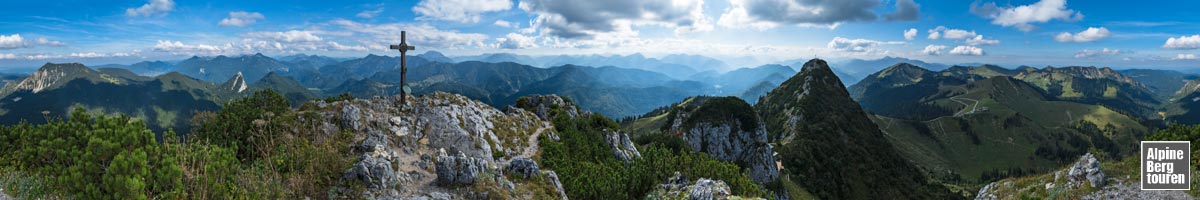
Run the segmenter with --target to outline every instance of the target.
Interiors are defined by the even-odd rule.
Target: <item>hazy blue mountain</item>
[[[136,74],[144,76],[154,76],[166,73],[172,71],[176,70],[176,66],[170,63],[162,61],[144,61],[128,65],[112,64],[95,66],[94,69],[107,68],[117,68],[126,69]]]
[[[864,78],[870,74],[897,63],[907,63],[927,69],[937,71],[948,68],[949,66],[943,64],[929,63],[923,61],[891,56],[885,57],[871,60],[855,59],[848,60],[834,64],[839,71],[848,75],[844,78],[856,78],[853,80],[844,80],[845,83],[857,83],[862,78]]]
[[[222,82],[232,77],[239,72],[242,72],[249,82],[254,82],[268,73],[273,72],[287,72],[291,70],[289,66],[275,59],[260,54],[244,55],[236,57],[221,56],[211,57],[192,57],[182,61],[177,66],[177,71],[186,75],[210,82]]]
[[[1172,96],[1190,81],[1200,78],[1200,75],[1170,70],[1140,69],[1119,70],[1118,72],[1139,82],[1145,84],[1159,99],[1172,99]]]
[[[427,51],[427,52],[417,55],[416,56],[428,61],[433,62],[454,63],[454,60],[444,55],[440,52],[436,51]]]
[[[373,76],[378,73],[387,71],[398,70],[400,61],[399,57],[382,56],[371,54],[366,57],[348,60],[333,64],[324,66],[318,70],[312,71],[297,71],[280,74],[292,77],[306,87],[313,88],[328,89],[340,86],[351,80],[361,80]],[[415,72],[414,68],[424,65],[430,62],[420,57],[411,56],[407,58],[407,66],[410,67],[410,72]],[[399,82],[398,75],[394,82]]]
[[[455,62],[476,61],[492,63],[511,62],[534,66],[540,66],[536,59],[530,56],[520,55],[508,53],[493,53],[489,54],[484,54],[472,56],[461,56],[453,58]]]
[[[324,56],[300,54],[291,55],[282,57],[281,56],[278,60],[294,68],[290,70],[311,69],[318,69],[324,66],[337,63],[343,61],[342,59]]]

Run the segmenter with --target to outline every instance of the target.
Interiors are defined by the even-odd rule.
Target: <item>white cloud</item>
[[[0,60],[11,60],[20,58],[18,56],[14,54],[9,53],[7,54],[0,54]]]
[[[608,0],[604,1],[588,0],[522,0],[519,5],[522,10],[535,16],[531,22],[532,26],[543,35],[573,39],[585,39],[595,37],[600,34],[611,34],[619,32],[634,32],[632,26],[659,26],[675,29],[676,34],[710,31],[714,28],[710,18],[703,14],[703,0],[650,1],[640,0]]]
[[[351,46],[341,44],[336,42],[331,41],[327,43],[332,50],[343,51],[367,51],[368,49],[367,47],[359,45],[355,45]]]
[[[914,39],[917,35],[917,29],[913,28],[908,29],[903,32],[904,37],[906,40],[910,40]]]
[[[967,55],[980,56],[985,54],[983,50],[980,48],[973,46],[957,46],[948,52],[950,53],[948,54],[961,55]]]
[[[1074,21],[1081,20],[1084,16],[1079,12],[1072,10],[1066,8],[1066,0],[1041,0],[1034,4],[1003,8],[998,6],[993,2],[980,5],[979,2],[972,3],[970,11],[981,16],[992,19],[992,24],[1000,25],[1006,27],[1015,27],[1020,30],[1027,32],[1037,28],[1031,23],[1043,23],[1055,19],[1067,21]]]
[[[498,20],[494,22],[493,25],[501,27],[510,28],[515,28],[519,26],[518,24],[511,22],[503,20]]]
[[[1068,32],[1063,32],[1055,36],[1054,38],[1056,41],[1064,43],[1075,42],[1079,43],[1096,41],[1111,36],[1111,34],[1106,28],[1102,27],[1097,28],[1093,27],[1089,27],[1089,28],[1076,34],[1072,34]]]
[[[387,50],[388,43],[400,43],[400,31],[407,31],[407,42],[419,48],[446,48],[450,49],[477,48],[486,47],[483,42],[489,38],[487,35],[475,33],[463,33],[453,30],[441,30],[427,24],[406,24],[398,23],[374,24],[360,23],[348,20],[340,19],[329,22],[351,32],[351,36],[362,39],[359,43],[364,45],[370,49],[377,50]]]
[[[498,43],[498,47],[504,49],[517,49],[536,48],[537,44],[534,42],[534,38],[532,37],[514,33],[508,33],[505,38],[497,38]]]
[[[49,46],[65,46],[66,44],[60,41],[50,40],[46,38],[39,38],[33,42],[36,43],[34,44]]]
[[[20,34],[14,34],[12,35],[0,35],[0,49],[11,49],[27,47],[28,45]]]
[[[150,0],[148,3],[136,8],[129,8],[125,10],[125,15],[129,17],[135,17],[142,16],[146,17],[153,16],[164,16],[175,8],[175,3],[171,0]]]
[[[1198,57],[1194,54],[1177,54],[1175,58],[1172,59],[1179,60],[1196,60],[1197,58]]]
[[[1085,49],[1076,53],[1074,57],[1077,58],[1089,58],[1099,56],[1113,56],[1132,53],[1131,51],[1104,48],[1098,51],[1094,50]]]
[[[419,15],[417,19],[424,20],[432,20],[455,21],[465,23],[474,23],[480,21],[482,13],[507,10],[513,7],[512,0],[422,0],[411,10]]]
[[[947,46],[941,45],[927,45],[922,51],[923,54],[930,55],[939,55],[943,53],[941,51],[947,48]]]
[[[876,20],[877,16],[872,10],[880,5],[879,0],[849,0],[827,1],[793,0],[730,0],[730,7],[720,17],[717,23],[723,26],[736,28],[747,27],[763,30],[782,25],[798,25],[804,27],[821,27],[834,28],[845,22]],[[889,14],[889,19],[900,20],[908,20],[915,19],[919,5],[899,2],[896,5],[901,6],[896,13]]]
[[[377,8],[379,9],[372,10],[368,10],[362,11],[356,14],[356,17],[362,18],[366,18],[368,19],[373,18],[383,12],[385,10],[382,8]]]
[[[69,54],[69,57],[78,58],[100,58],[109,57],[109,55],[108,54],[93,52],[87,52],[83,53],[73,53]]]
[[[12,49],[21,48],[32,47],[36,45],[46,46],[50,46],[59,47],[67,45],[60,41],[51,40],[46,38],[40,38],[30,41],[27,40],[19,34],[14,34],[12,35],[0,35],[0,49]]]
[[[974,46],[978,46],[993,45],[998,44],[1001,42],[999,40],[991,39],[984,39],[984,35],[976,35],[975,37],[964,40],[964,43],[968,45]]]
[[[1177,38],[1175,37],[1170,37],[1162,47],[1162,48],[1173,49],[1195,49],[1200,48],[1200,35],[1193,35],[1191,36],[1181,36]],[[4,42],[0,42],[1,45]],[[3,41],[1,37],[0,40]]]
[[[220,26],[231,26],[242,27],[256,23],[257,20],[260,20],[265,18],[261,13],[253,12],[238,11],[234,12],[230,12],[229,17],[222,19],[219,23]]]
[[[857,52],[864,52],[873,50],[873,47],[881,45],[890,45],[903,44],[906,42],[896,41],[879,41],[863,39],[851,39],[840,37],[836,37],[827,44],[827,48],[840,51]]]
[[[938,39],[942,38],[949,39],[966,39],[974,37],[979,35],[973,31],[968,31],[960,29],[954,29],[948,28],[944,26],[939,26],[931,30],[926,31],[930,34],[928,39]]]
[[[272,40],[279,42],[293,43],[306,42],[318,42],[323,40],[322,38],[317,36],[311,31],[307,31],[291,30],[292,31],[280,32],[254,32],[243,34],[244,37]]]

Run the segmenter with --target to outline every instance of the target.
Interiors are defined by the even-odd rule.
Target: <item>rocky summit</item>
[[[551,196],[564,194],[553,171],[539,170],[526,152],[537,152],[536,137],[549,126],[533,113],[519,109],[502,111],[460,95],[445,93],[434,93],[421,97],[411,98],[408,105],[398,105],[397,96],[359,99],[316,104],[317,109],[325,111],[320,113],[322,134],[332,134],[342,131],[354,132],[356,136],[354,151],[360,154],[359,159],[344,175],[342,179],[362,181],[369,188],[362,194],[343,194],[343,197],[368,197],[382,199],[408,199],[415,198],[436,199],[525,198],[546,196],[519,189],[518,185],[544,185],[551,188],[559,188]],[[524,179],[518,182],[509,179],[510,174]],[[499,191],[479,190],[475,188],[491,188]],[[489,185],[485,187],[472,187],[481,184]]]

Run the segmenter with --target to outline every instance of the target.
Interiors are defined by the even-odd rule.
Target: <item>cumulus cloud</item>
[[[465,23],[474,23],[480,21],[482,13],[507,10],[513,7],[512,0],[422,0],[411,10],[420,16],[416,19],[423,20],[432,20],[455,21]]]
[[[6,54],[0,54],[0,60],[7,60],[18,59],[18,56],[14,54],[8,53]]]
[[[497,20],[497,21],[493,23],[493,25],[501,27],[511,28],[515,28],[519,25],[518,24],[511,22],[503,20]]]
[[[536,48],[537,46],[535,42],[533,37],[523,35],[514,33],[509,33],[503,38],[497,38],[499,48],[508,49],[517,49]]]
[[[948,52],[951,54],[958,55],[963,55],[980,56],[985,54],[984,51],[980,48],[973,46],[957,46]]]
[[[1001,42],[999,40],[991,39],[984,39],[984,35],[976,35],[975,37],[964,40],[964,43],[968,45],[974,46],[978,46],[993,45],[998,44]]]
[[[11,35],[0,35],[0,49],[9,49],[22,48],[28,46],[28,45],[20,34],[15,34]]]
[[[947,46],[941,45],[927,45],[922,51],[923,54],[930,55],[939,55],[943,53],[941,51],[947,48]]]
[[[1112,56],[1133,53],[1130,51],[1104,48],[1101,50],[1093,50],[1085,49],[1080,51],[1075,54],[1074,58],[1088,58],[1100,56]]]
[[[1198,57],[1194,54],[1178,54],[1172,59],[1179,60],[1196,60],[1197,58]]]
[[[532,22],[532,26],[546,35],[564,38],[591,38],[601,34],[609,34],[620,31],[633,32],[632,26],[641,26],[650,25],[674,28],[677,34],[681,33],[711,31],[713,27],[711,19],[703,14],[703,0],[650,1],[640,0],[608,0],[604,1],[586,0],[522,0],[519,5],[521,9],[535,16]]]
[[[1085,30],[1078,33],[1073,34],[1068,32],[1063,32],[1055,36],[1054,38],[1056,41],[1064,43],[1075,42],[1079,43],[1096,41],[1111,36],[1111,34],[1106,28],[1102,27],[1097,28],[1095,27],[1090,27]]]
[[[904,31],[903,34],[905,39],[908,40],[913,40],[917,35],[917,29],[913,28],[911,28],[909,29]]]
[[[238,11],[236,12],[230,12],[229,17],[222,19],[219,23],[220,26],[231,26],[242,27],[256,23],[257,20],[260,20],[265,18],[261,13],[253,12]]]
[[[174,9],[175,3],[171,0],[150,0],[148,3],[136,8],[129,8],[125,10],[125,15],[129,17],[137,17],[141,16],[145,17],[154,16],[164,16]]]
[[[1191,36],[1181,36],[1177,38],[1175,37],[1170,37],[1162,47],[1162,48],[1173,49],[1195,49],[1200,48],[1200,35],[1193,35]],[[3,44],[3,39],[4,38],[0,37],[0,44]]]
[[[291,30],[292,31],[280,32],[251,32],[242,35],[245,37],[272,40],[279,42],[293,43],[306,42],[318,42],[323,40],[322,38],[317,36],[311,31],[307,31]]]
[[[1082,19],[1083,15],[1079,12],[1072,10],[1066,8],[1066,0],[1041,0],[1033,4],[1011,7],[999,7],[993,2],[986,3],[982,4],[978,1],[971,4],[970,12],[986,18],[992,19],[992,24],[1000,25],[1006,27],[1014,27],[1022,31],[1028,32],[1037,27],[1031,23],[1042,23],[1056,19],[1066,21],[1077,21]]]
[[[330,21],[330,24],[340,27],[350,32],[351,36],[361,38],[360,43],[373,50],[387,50],[387,43],[400,43],[400,31],[408,31],[407,42],[419,48],[436,48],[459,49],[470,47],[485,47],[484,41],[490,38],[487,35],[475,33],[463,33],[453,30],[441,30],[427,24],[408,24],[396,23],[376,24],[360,23],[343,19]]]
[[[772,28],[781,25],[797,25],[811,27],[826,27],[833,28],[842,22],[865,21],[875,20],[877,16],[872,10],[880,5],[879,0],[849,0],[827,1],[797,0],[730,0],[730,8],[718,19],[718,24],[728,27],[749,27],[762,30]],[[900,13],[902,8],[896,12],[904,15],[896,15],[897,19],[901,19],[910,13]],[[917,15],[915,8],[910,15]]]
[[[895,4],[896,9],[893,13],[883,14],[884,18],[889,21],[916,21],[919,17],[919,13],[920,5],[915,3],[913,0],[898,0]]]
[[[356,14],[355,16],[361,18],[366,18],[368,19],[373,18],[383,12],[385,10],[382,8],[377,8],[379,9],[372,10],[368,10],[362,11]]]
[[[14,34],[12,35],[0,35],[0,49],[12,49],[21,48],[32,47],[36,45],[47,46],[54,46],[56,47],[65,46],[66,44],[60,41],[51,40],[46,38],[39,38],[31,41],[27,40],[19,34]]]
[[[836,37],[828,43],[827,47],[831,49],[840,51],[857,52],[864,52],[868,51],[873,50],[874,47],[881,45],[890,45],[903,44],[906,42],[896,41],[879,41],[864,39],[851,39],[840,37]]]
[[[939,26],[935,28],[928,30],[929,34],[930,34],[929,39],[937,39],[941,38],[952,39],[965,39],[977,36],[977,34],[973,31],[968,31],[960,29],[954,29],[948,28],[944,26]]]

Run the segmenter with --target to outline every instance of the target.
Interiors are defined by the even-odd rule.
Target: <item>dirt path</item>
[[[542,132],[549,128],[554,128],[549,122],[543,122],[541,127],[538,128],[528,139],[527,146],[522,153],[512,158],[531,158],[538,150],[540,146],[538,138]]]

